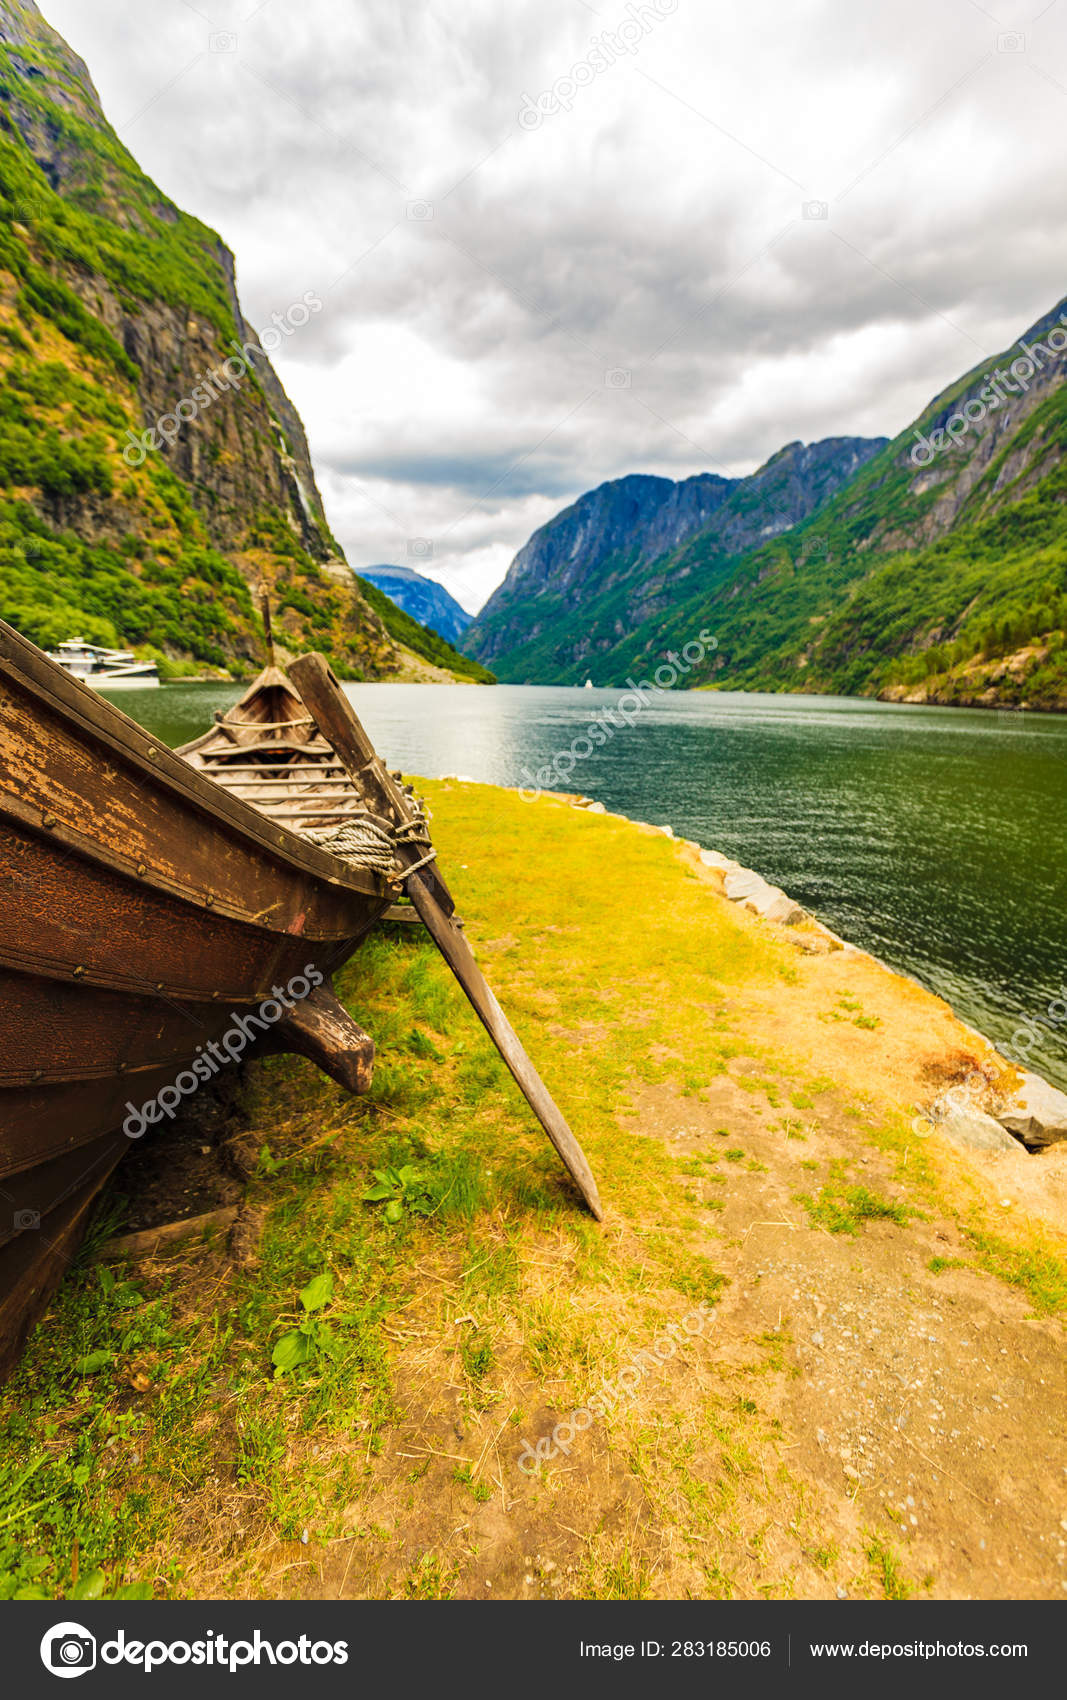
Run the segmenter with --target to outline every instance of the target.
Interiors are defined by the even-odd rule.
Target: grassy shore
[[[591,1159],[608,1212],[602,1227],[580,1211],[554,1156],[426,936],[380,934],[344,971],[338,990],[380,1047],[372,1095],[353,1101],[299,1059],[256,1065],[245,1093],[255,1171],[234,1243],[212,1238],[136,1264],[79,1263],[0,1401],[0,1593],[25,1597],[877,1597],[986,1595],[1063,1597],[1063,1320],[1067,1313],[1066,1154],[964,1159],[916,1116],[924,1094],[990,1060],[939,1000],[808,928],[772,928],[727,902],[693,851],[646,827],[474,785],[426,784],[439,852],[475,949]],[[577,1409],[566,1447],[528,1474],[519,1463]]]

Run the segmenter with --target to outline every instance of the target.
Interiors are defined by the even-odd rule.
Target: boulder
[[[739,903],[764,919],[784,924],[793,924],[803,918],[805,912],[780,889],[771,885],[759,875],[747,870],[739,869],[725,874],[724,889],[729,900]]]
[[[701,849],[699,853],[699,859],[704,866],[724,872],[739,872],[739,864],[728,858],[718,851]]]
[[[724,883],[726,895],[731,901],[740,902],[771,889],[763,878],[754,872],[742,868],[727,872]]]
[[[1001,1126],[1029,1146],[1042,1147],[1067,1139],[1067,1095],[1052,1086],[1041,1077],[1025,1070],[1021,1086],[1005,1100],[995,1117]]]
[[[768,888],[772,895],[770,900],[764,907],[756,909],[765,919],[785,925],[794,925],[805,918],[805,911],[789,896],[776,888]]]
[[[940,1102],[931,1109],[931,1117],[939,1131],[952,1143],[960,1147],[989,1152],[1020,1151],[1020,1143],[995,1119],[977,1107],[951,1103]]]

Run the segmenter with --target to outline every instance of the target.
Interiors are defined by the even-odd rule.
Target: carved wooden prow
[[[344,1088],[353,1093],[365,1093],[372,1084],[375,1043],[341,1005],[327,982],[298,1003],[274,1028],[261,1048],[272,1053],[296,1053],[306,1057]]]

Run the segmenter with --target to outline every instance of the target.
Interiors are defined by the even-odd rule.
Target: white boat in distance
[[[160,685],[156,661],[138,661],[131,651],[105,649],[76,638],[60,643],[56,651],[48,652],[49,658],[75,677],[94,688],[151,687]]]

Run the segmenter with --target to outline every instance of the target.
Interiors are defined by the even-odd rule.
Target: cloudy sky
[[[1067,224],[1062,215],[1063,136],[1067,127],[1067,0],[754,0],[711,6],[704,0],[414,0],[40,0],[45,15],[87,61],[112,122],[146,169],[174,199],[217,229],[236,253],[244,311],[259,326],[313,289],[326,306],[276,359],[282,378],[304,417],[331,521],[355,567],[399,560],[436,576],[474,611],[532,530],[583,490],[628,472],[750,471],[790,439],[898,432],[941,385],[1005,346],[1067,291]]]

